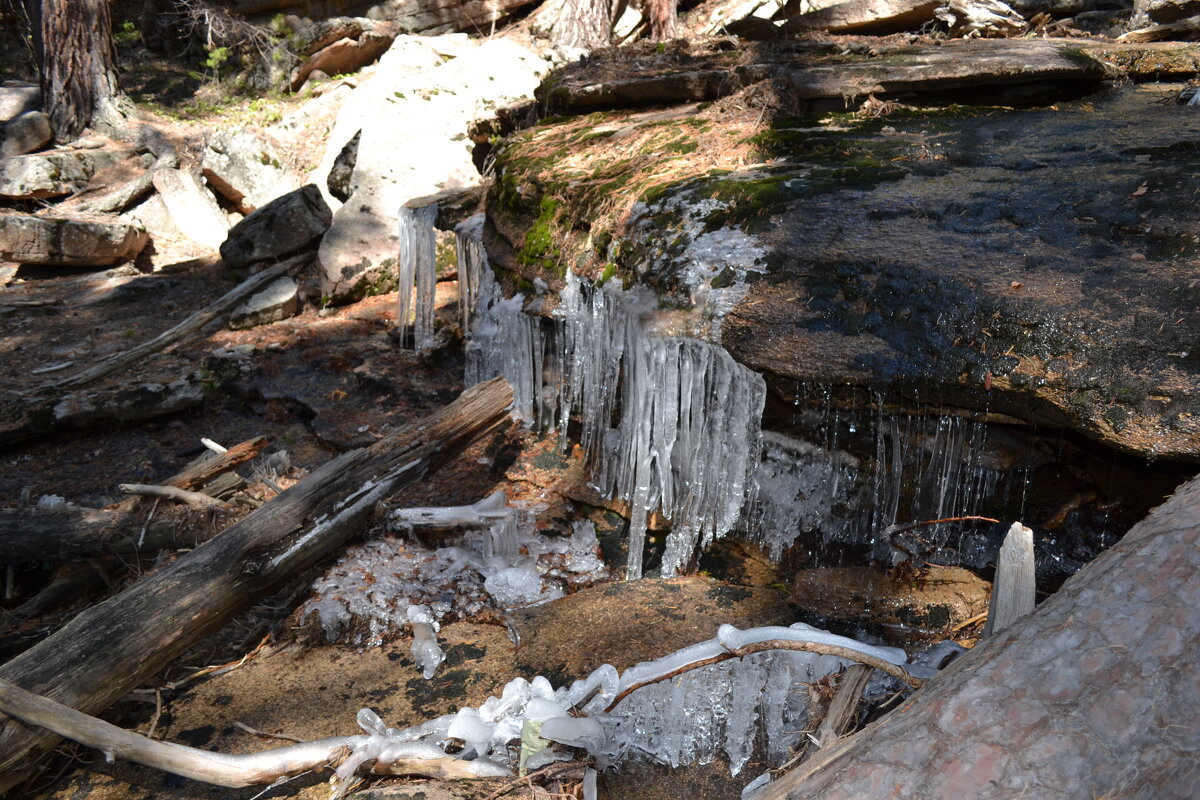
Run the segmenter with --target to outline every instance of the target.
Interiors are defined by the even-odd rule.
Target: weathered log
[[[963,656],[897,710],[761,790],[753,799],[932,797],[1042,798],[1117,797],[1192,798],[1200,781],[1200,716],[1188,711],[1200,704],[1200,613],[1200,479],[1193,479],[1108,551],[1080,571],[1033,613]]]
[[[68,389],[81,387],[113,373],[126,368],[167,347],[203,327],[235,307],[262,288],[311,257],[308,255],[301,255],[272,266],[248,278],[232,290],[205,308],[191,315],[187,319],[156,337],[125,352],[105,359],[86,370],[52,384],[54,389]]]
[[[148,524],[132,514],[141,501],[137,498],[129,498],[104,509],[45,513],[0,513],[0,563],[10,564],[60,560],[104,553],[152,552],[173,547],[192,547],[199,543],[195,533],[180,528],[169,520]],[[163,483],[173,487],[192,489],[203,486],[214,478],[256,457],[268,445],[265,437],[256,437],[231,447],[223,454],[195,462]]]
[[[107,601],[87,609],[45,641],[0,668],[0,678],[86,713],[95,714],[131,690],[252,602],[274,590],[292,576],[328,556],[371,517],[378,502],[419,479],[501,422],[512,403],[512,390],[503,379],[495,379],[466,391],[453,404],[367,447],[334,458],[300,482],[213,539]],[[9,719],[0,726],[0,793],[26,778],[58,737]]]
[[[861,664],[851,664],[845,671],[840,679],[837,691],[814,737],[820,749],[827,747],[848,731],[853,723],[856,710],[873,671],[871,667]]]
[[[1032,612],[1036,603],[1035,563],[1032,530],[1019,523],[1013,523],[1006,535],[997,558],[987,620],[982,636],[987,637],[1004,630],[1026,615]]]

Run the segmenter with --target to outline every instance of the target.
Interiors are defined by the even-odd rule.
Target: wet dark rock
[[[938,90],[904,99],[931,105],[973,85],[975,102],[1059,102],[1055,110],[944,106],[920,112],[868,97],[860,114],[809,115],[779,110],[788,95],[769,83],[711,106],[565,120],[518,135],[497,149],[501,176],[489,201],[488,249],[510,287],[539,277],[556,286],[564,263],[592,278],[613,274],[654,287],[660,296],[657,329],[717,339],[740,361],[764,374],[777,397],[787,398],[799,382],[876,390],[913,406],[966,409],[1006,421],[1074,429],[1109,446],[1146,457],[1200,460],[1200,315],[1200,296],[1187,266],[1200,249],[1200,225],[1177,199],[1200,192],[1200,148],[1188,110],[1169,104],[1178,90],[1135,87],[1107,91],[1074,106],[1062,100],[1076,91],[1057,79],[1103,73],[1083,49],[1047,42],[963,42],[914,53],[882,52],[877,59],[804,70],[794,48],[756,50],[756,63],[741,66],[732,52],[668,53],[623,74],[613,59],[564,72],[542,87],[547,99],[570,109],[648,100],[630,87],[663,86],[657,100],[703,99],[693,90],[701,74],[768,75],[788,65],[787,87],[862,97],[884,85],[895,91]],[[1041,75],[1002,70],[1017,57],[1046,68]],[[1174,58],[1194,58],[1195,47],[1170,50]],[[854,75],[875,75],[871,83],[854,83]],[[559,169],[570,151],[570,175]],[[1141,49],[1147,59],[1167,52]]]

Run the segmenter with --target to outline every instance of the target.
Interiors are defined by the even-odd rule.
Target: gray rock
[[[235,329],[243,329],[274,322],[294,316],[299,311],[300,303],[298,285],[290,276],[284,276],[275,281],[262,291],[254,295],[230,313],[229,327]]]
[[[362,131],[360,129],[346,144],[338,154],[329,172],[326,183],[329,193],[340,201],[344,202],[349,198],[351,177],[356,163],[359,143]]]
[[[155,194],[120,216],[123,221],[130,222],[146,230],[153,239],[174,238],[184,236],[176,225],[161,195]]]
[[[503,20],[522,7],[531,4],[535,0],[496,0],[486,3],[457,0],[386,0],[368,10],[367,16],[372,19],[393,21],[402,32],[434,35],[456,30],[486,33],[492,24]]]
[[[348,201],[334,212],[332,227],[322,240],[319,255],[319,293],[338,299],[352,299],[365,285],[394,270],[398,251],[397,217],[400,206],[414,197],[478,185],[481,177],[471,158],[474,144],[464,133],[482,110],[530,95],[548,63],[511,41],[496,39],[418,76],[412,76],[411,65],[423,58],[437,61],[431,50],[418,50],[410,37],[398,37],[375,71],[346,101],[330,138],[325,160],[313,177],[323,183],[347,141],[362,130]]]
[[[39,108],[41,98],[39,89],[36,85],[18,81],[4,81],[0,86],[0,123],[5,123],[24,113]]]
[[[50,142],[53,136],[49,117],[41,111],[27,111],[4,123],[0,136],[0,159],[12,157],[33,152]]]
[[[1200,14],[1200,0],[1134,0],[1134,12],[1132,26],[1141,27],[1154,24],[1164,24],[1171,23],[1195,16]]]
[[[214,132],[205,149],[202,162],[202,174],[215,191],[228,200],[241,214],[246,214],[295,189],[300,185],[294,174],[285,166],[272,146],[249,132],[236,130]]]
[[[118,162],[131,155],[132,151],[121,149],[91,149],[87,150],[61,150],[45,153],[15,156],[0,161],[0,197],[8,199],[39,199],[61,197],[78,192],[86,186],[96,172]]]
[[[123,260],[136,258],[148,240],[146,232],[131,224],[58,217],[39,217],[17,214],[0,215],[0,260],[28,264],[75,267],[84,266],[107,266]]]
[[[324,234],[329,228],[332,214],[316,186],[309,184],[275,200],[251,214],[231,229],[226,240],[220,247],[221,256],[231,267],[242,267],[299,250]]]
[[[155,172],[153,180],[155,189],[160,193],[176,226],[189,239],[216,251],[228,235],[228,221],[212,194],[205,187],[197,175],[177,169],[162,169]]]

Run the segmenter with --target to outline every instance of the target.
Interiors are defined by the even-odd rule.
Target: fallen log
[[[466,390],[454,403],[369,447],[338,456],[213,539],[107,601],[85,610],[52,636],[0,668],[0,678],[90,715],[104,709],[257,599],[273,591],[291,577],[329,555],[370,519],[378,502],[419,479],[505,419],[512,402],[512,390],[502,378]],[[0,726],[0,793],[23,781],[59,737],[9,719]]]
[[[0,563],[9,564],[63,560],[105,553],[151,552],[178,547],[192,547],[199,543],[196,534],[166,519],[147,524],[132,514],[140,503],[140,498],[129,498],[103,509],[70,511],[51,513],[0,513]],[[267,445],[266,437],[256,437],[231,447],[223,454],[195,462],[163,483],[185,490],[204,486],[216,477],[256,457]]]
[[[1200,479],[1193,479],[1108,551],[1081,570],[1039,608],[957,660],[897,710],[752,795],[754,800],[848,797],[870,800],[894,797],[1035,797],[1047,800],[1087,797],[1191,798],[1200,784],[1200,716],[1192,712],[1200,702],[1200,617],[1195,610],[1200,603]]]

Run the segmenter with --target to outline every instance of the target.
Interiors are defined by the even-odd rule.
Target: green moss
[[[522,265],[550,272],[561,277],[565,272],[565,267],[562,262],[562,252],[557,240],[560,226],[560,202],[547,194],[540,199],[540,213],[525,235],[523,246],[518,255],[518,260]]]

